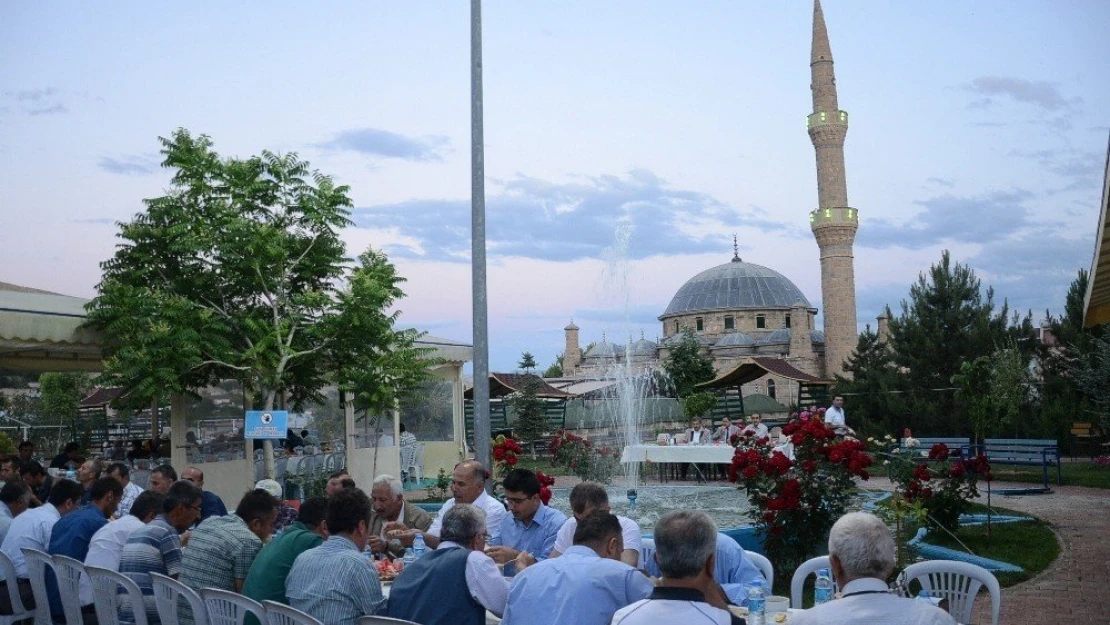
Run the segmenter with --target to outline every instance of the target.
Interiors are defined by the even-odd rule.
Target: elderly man
[[[744,621],[727,610],[727,599],[719,584],[714,580],[717,534],[716,525],[705,512],[694,510],[681,510],[668,513],[661,517],[654,528],[657,561],[663,576],[661,584],[654,590],[649,598],[639,601],[617,611],[612,620],[612,625],[654,625],[658,623],[714,623],[718,625],[742,625]]]
[[[160,493],[145,490],[133,503],[128,514],[122,516],[117,520],[103,526],[92,536],[84,562],[86,566],[94,566],[118,571],[124,547],[133,532],[155,519],[161,511],[164,496]],[[90,605],[94,599],[92,587],[87,576],[82,576],[79,593],[81,605]]]
[[[34,605],[29,578],[28,566],[21,548],[30,548],[46,551],[54,525],[62,518],[78,509],[82,491],[80,485],[70,480],[59,480],[51,491],[48,501],[43,505],[25,512],[14,519],[0,548],[12,560],[17,578],[18,590],[25,605]],[[0,613],[11,614],[11,601],[5,587],[9,580],[0,585]]]
[[[243,595],[257,601],[270,600],[288,604],[286,592],[286,583],[288,575],[295,561],[300,554],[323,543],[328,536],[327,524],[325,519],[329,501],[324,497],[315,497],[307,500],[300,506],[297,519],[282,533],[264,546],[255,559],[246,578],[243,588]]]
[[[91,539],[96,532],[108,524],[108,519],[114,514],[123,493],[123,486],[115,478],[105,477],[96,480],[88,490],[89,502],[73,513],[62,518],[53,526],[46,552],[52,555],[61,555],[83,562],[87,556]],[[46,585],[49,598],[51,612],[56,620],[65,618],[56,580],[52,572],[46,574]],[[95,623],[96,619],[92,603],[81,609],[86,622]]]
[[[769,431],[766,425],[762,423],[762,417],[760,413],[756,412],[751,415],[749,424],[742,429],[742,433],[747,436],[751,436],[757,439],[767,438],[769,434]]]
[[[156,467],[152,470],[149,485],[151,490],[158,492],[164,495],[168,494],[171,486],[176,482],[178,477],[176,472],[171,465],[165,464]]]
[[[116,479],[122,483],[124,488],[123,495],[116,512],[115,518],[121,518],[130,514],[130,509],[137,497],[143,493],[144,489],[131,482],[129,476],[130,470],[127,464],[120,462],[116,462],[109,465],[107,471],[108,476]]]
[[[899,597],[888,592],[887,580],[895,568],[895,544],[892,534],[880,519],[869,513],[857,512],[844,515],[832,527],[829,538],[829,560],[833,575],[841,590],[841,598],[815,607],[790,617],[792,625],[826,624],[831,625],[863,625],[873,623],[898,623],[908,625],[953,625],[955,621],[941,609],[928,603]]]
[[[495,540],[500,537],[503,520],[508,516],[505,506],[485,492],[485,484],[489,474],[482,464],[474,460],[467,460],[457,464],[453,469],[451,489],[454,496],[443,505],[432,525],[425,534],[425,539],[428,546],[433,549],[438,547],[443,520],[447,512],[456,504],[465,503],[474,505],[485,511],[487,528],[491,539]],[[416,530],[403,531],[399,536],[410,538],[415,535]],[[391,532],[394,528],[387,525],[386,529]]]
[[[158,622],[150,573],[162,574],[177,579],[182,569],[182,548],[179,535],[192,525],[199,516],[202,490],[190,482],[181,481],[172,484],[164,496],[160,515],[149,523],[132,531],[121,553],[119,571],[136,583],[143,593],[148,622]],[[130,617],[129,606],[123,611]]]
[[[377,614],[384,606],[385,602],[377,572],[372,561],[363,554],[369,534],[371,507],[370,500],[359,488],[341,489],[328,499],[326,519],[329,538],[318,547],[306,551],[297,557],[287,577],[285,590],[290,606],[304,612],[329,625],[356,625],[360,616]]]
[[[483,510],[473,505],[461,503],[452,507],[442,518],[439,548],[406,567],[395,580],[385,614],[391,617],[413,621],[426,625],[480,625],[484,623],[486,609],[499,617],[503,614],[508,594],[508,584],[493,560],[483,552],[487,535],[486,515]]]
[[[86,504],[90,502],[91,498],[91,490],[94,484],[100,479],[103,472],[103,464],[101,460],[93,458],[84,461],[77,467],[77,480],[81,485],[84,490],[84,494],[82,498],[82,504]]]
[[[516,576],[511,584],[503,625],[561,625],[568,622],[583,625],[607,625],[617,610],[651,595],[654,586],[647,576],[618,560],[624,550],[621,523],[608,511],[598,509],[578,520],[573,538],[574,544],[560,557],[540,562]]]
[[[185,481],[190,481],[202,489],[203,493],[200,522],[214,516],[226,516],[228,513],[226,506],[220,497],[209,491],[204,490],[204,476],[202,471],[193,466],[189,466],[184,469],[181,474],[181,479]]]
[[[195,589],[212,588],[241,592],[244,582],[256,556],[271,536],[276,515],[276,501],[266,490],[256,489],[246,493],[238,505],[234,514],[209,518],[194,529],[182,559],[181,582]]]
[[[505,575],[512,576],[516,570],[514,562],[519,556],[526,560],[543,560],[549,557],[560,529],[567,520],[563,513],[542,503],[539,493],[541,486],[535,473],[527,469],[514,469],[507,474],[502,484],[511,516],[503,520],[499,537],[490,539],[493,546],[486,551],[498,564],[505,564]]]
[[[282,532],[288,527],[295,523],[298,517],[298,510],[284,501],[283,496],[283,488],[280,483],[272,479],[262,479],[256,483],[255,488],[265,490],[278,501],[278,506],[274,526],[274,535],[276,536]]]
[[[768,595],[771,589],[760,571],[745,554],[743,548],[732,538],[718,531],[716,545],[714,578],[721,586],[730,600],[737,605],[742,605],[746,600],[749,589],[753,586],[761,586]],[[642,568],[653,575],[658,576],[662,574],[657,561],[642,562]]]
[[[405,546],[411,546],[414,535],[406,531],[413,528],[425,533],[433,522],[432,517],[421,508],[404,500],[402,482],[394,476],[384,474],[375,478],[372,485],[371,496],[373,508],[369,544],[371,551],[376,554],[388,551],[394,557],[403,556]],[[390,531],[395,532],[399,541],[391,544]],[[387,524],[391,529],[386,529]]]
[[[559,530],[550,557],[554,558],[568,551],[572,545],[578,522],[596,511],[611,511],[607,490],[599,484],[583,481],[572,489],[569,496],[573,517],[568,519]],[[623,550],[619,559],[623,562],[634,567],[638,565],[639,553],[642,547],[642,538],[639,526],[635,521],[623,516],[616,516],[622,529]]]
[[[7,483],[0,489],[0,545],[4,539],[13,520],[28,508],[31,500],[31,492],[28,486],[18,479]]]

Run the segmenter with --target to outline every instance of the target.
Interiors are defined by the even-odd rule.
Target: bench
[[[1057,471],[1057,483],[1062,486],[1062,476],[1059,451],[1056,439],[985,439],[982,448],[983,453],[991,464],[998,464],[1042,466],[1044,488],[1048,490],[1048,468],[1051,464],[1055,464]]]
[[[1090,422],[1074,422],[1071,427],[1070,432],[1070,448],[1071,456],[1076,457],[1077,448],[1086,448],[1092,458],[1094,457],[1099,449],[1101,441],[1101,432],[1097,426]]]
[[[925,457],[935,444],[944,444],[949,448],[951,456],[961,456],[966,455],[970,445],[970,439],[966,437],[921,437],[916,439],[917,443],[916,447],[907,447],[905,438],[900,440],[900,450],[916,449],[924,453]]]

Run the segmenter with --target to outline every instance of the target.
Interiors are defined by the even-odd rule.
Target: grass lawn
[[[995,572],[996,577],[1004,588],[1026,580],[1048,567],[1060,553],[1060,547],[1055,535],[1044,521],[1036,520],[1029,522],[992,524],[990,537],[988,539],[986,526],[964,526],[956,533],[960,542],[977,555],[1020,565],[1026,571],[1019,573]],[[945,532],[931,531],[925,540],[928,543],[964,551],[964,547]],[[1021,513],[995,507],[994,512],[1000,514],[1012,514],[1025,516]],[[971,513],[986,513],[986,507],[978,504],[972,506]]]
[[[1110,467],[1100,467],[1089,461],[1080,461],[1074,462],[1066,461],[1062,463],[1062,475],[1064,484],[1110,489]],[[1043,475],[1041,466],[1028,466],[995,464],[990,468],[995,480],[1004,481],[1026,482],[1039,484],[1043,482]],[[1049,485],[1054,485],[1056,480],[1055,467],[1049,467]]]

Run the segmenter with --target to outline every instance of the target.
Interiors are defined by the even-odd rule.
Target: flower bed
[[[620,470],[620,451],[604,445],[596,446],[589,440],[564,430],[558,430],[550,445],[554,464],[565,467],[582,480],[608,484]]]

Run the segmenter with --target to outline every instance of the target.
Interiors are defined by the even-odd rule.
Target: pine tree
[[[523,388],[512,398],[510,403],[516,415],[516,421],[515,432],[516,436],[530,445],[532,459],[536,457],[534,442],[544,435],[547,429],[546,417],[543,402],[536,394],[542,381],[530,371],[536,366],[534,359],[529,352],[524,352],[519,364],[525,372]]]
[[[861,433],[899,435],[902,427],[907,427],[904,396],[899,392],[902,388],[902,380],[893,363],[893,353],[887,343],[880,341],[878,335],[868,326],[859,335],[856,348],[845,363],[845,368],[851,377],[837,376],[834,394],[846,396],[850,402],[850,407],[854,429]]]

